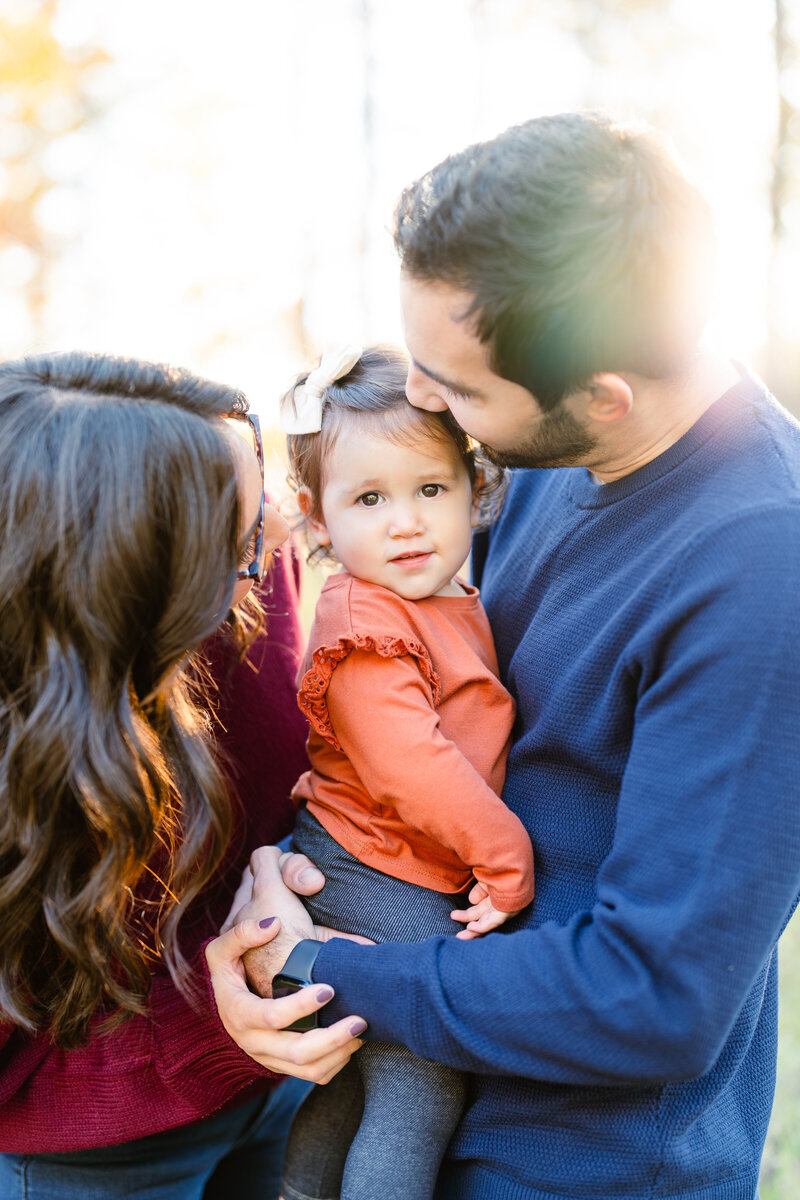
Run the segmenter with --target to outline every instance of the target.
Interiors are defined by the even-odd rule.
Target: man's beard
[[[521,442],[514,450],[499,450],[483,443],[482,448],[487,458],[499,466],[514,468],[548,468],[572,466],[583,461],[597,445],[597,439],[589,434],[586,429],[566,408],[558,407],[546,415],[536,428],[529,440]]]

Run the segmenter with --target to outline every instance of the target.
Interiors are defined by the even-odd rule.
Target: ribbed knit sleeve
[[[612,842],[597,875],[595,901],[563,921],[466,943],[435,939],[421,945],[364,947],[333,940],[317,958],[314,977],[336,987],[333,1016],[356,1011],[368,1019],[373,1037],[406,1043],[418,1054],[478,1072],[524,1076],[561,1084],[653,1085],[700,1076],[717,1062],[736,1018],[765,966],[800,887],[800,508],[782,502],[708,525],[676,558],[651,613],[632,630],[622,662],[617,664],[635,707],[635,727],[623,775]],[[736,1046],[727,1047],[728,1074],[736,1070]]]
[[[155,982],[150,999],[150,1017],[131,1018],[120,1028],[105,1035],[96,1032],[85,1046],[67,1051],[51,1045],[45,1034],[33,1041],[13,1033],[7,1046],[14,1054],[0,1084],[1,1115],[0,1151],[24,1153],[67,1151],[108,1141],[116,1141],[194,1121],[222,1107],[243,1089],[271,1077],[231,1041],[216,1012],[202,949],[190,965],[197,989],[194,1006],[186,1001],[164,976]]]

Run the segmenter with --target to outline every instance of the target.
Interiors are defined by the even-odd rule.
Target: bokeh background
[[[283,488],[276,400],[294,374],[332,339],[401,341],[396,295],[397,268],[389,234],[392,210],[401,188],[449,152],[531,116],[571,108],[604,108],[623,118],[642,118],[666,131],[717,213],[720,249],[719,286],[708,337],[719,347],[758,370],[787,406],[800,415],[800,327],[796,287],[800,266],[800,0],[224,0],[0,0],[0,358],[36,349],[93,349],[170,361],[241,386],[270,426],[272,491]],[[800,1177],[800,1043],[795,1032],[800,985],[800,936],[791,926],[785,943],[779,1091],[763,1173],[762,1200],[791,1200]]]

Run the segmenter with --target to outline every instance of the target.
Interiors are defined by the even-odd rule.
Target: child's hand
[[[499,927],[521,910],[510,912],[502,912],[494,907],[484,886],[477,882],[470,891],[468,898],[472,906],[470,908],[453,910],[450,915],[452,919],[466,924],[466,928],[457,933],[457,938],[464,940],[472,939],[483,935]]]

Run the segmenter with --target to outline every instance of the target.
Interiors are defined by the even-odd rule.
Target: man
[[[502,675],[519,708],[504,797],[528,827],[536,851],[537,891],[532,908],[504,932],[470,943],[444,938],[417,945],[360,946],[334,940],[320,948],[309,977],[336,988],[329,1018],[356,1011],[369,1021],[370,1035],[473,1072],[470,1100],[440,1179],[439,1200],[689,1197],[706,1200],[753,1200],[772,1098],[776,1041],[776,942],[797,901],[800,878],[800,559],[800,428],[753,377],[699,343],[708,308],[712,236],[707,207],[654,136],[592,115],[568,114],[531,121],[446,160],[403,194],[396,218],[412,404],[450,411],[497,461],[516,468],[503,512],[475,554],[475,571],[495,634]]]

